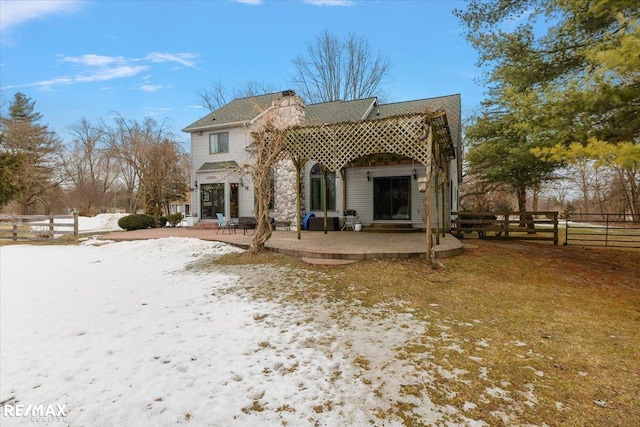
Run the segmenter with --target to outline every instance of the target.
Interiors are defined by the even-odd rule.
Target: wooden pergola
[[[301,212],[301,200],[300,191],[301,171],[306,161],[313,159],[320,164],[325,175],[329,172],[339,172],[344,179],[344,168],[351,162],[364,156],[382,153],[391,153],[405,156],[419,162],[425,166],[427,179],[426,201],[428,257],[431,262],[430,251],[433,246],[431,240],[431,211],[430,188],[432,179],[445,171],[447,162],[456,156],[445,111],[439,111],[399,115],[380,119],[309,126],[292,127],[282,131],[284,149],[291,157],[296,168],[297,212]],[[324,213],[325,233],[327,229],[327,210],[325,205]],[[301,227],[297,226],[299,240],[301,237]]]

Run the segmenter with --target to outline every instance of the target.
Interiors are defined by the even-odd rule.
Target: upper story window
[[[228,136],[228,131],[223,133],[215,133],[209,135],[209,154],[223,153],[227,153],[229,151]]]

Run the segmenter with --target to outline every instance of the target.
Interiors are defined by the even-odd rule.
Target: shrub
[[[181,222],[183,218],[183,214],[179,212],[178,212],[171,214],[167,215],[167,220],[169,224],[173,227],[176,227]]]
[[[118,221],[118,225],[122,228],[128,231],[141,229],[152,228],[156,226],[156,221],[154,217],[146,214],[133,214],[120,218]]]
[[[160,228],[164,228],[166,226],[167,222],[168,221],[166,217],[162,216],[155,218],[155,226]]]

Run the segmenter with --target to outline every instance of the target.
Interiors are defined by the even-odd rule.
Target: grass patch
[[[640,425],[640,408],[637,403],[640,380],[640,258],[637,251],[552,246],[547,244],[475,241],[477,248],[467,250],[464,255],[442,261],[445,268],[434,272],[421,260],[375,260],[338,267],[309,266],[297,259],[271,253],[254,256],[236,253],[212,262],[217,266],[267,265],[281,273],[276,277],[266,273],[252,290],[257,297],[314,304],[319,297],[330,304],[357,304],[364,307],[404,302],[399,308],[427,321],[430,326],[420,341],[398,349],[398,356],[432,372],[434,384],[404,386],[403,393],[409,396],[425,394],[436,404],[453,406],[465,417],[484,420],[487,424],[588,426],[611,425]],[[412,412],[412,405],[398,401],[393,412],[402,415],[405,425],[420,425],[420,418]],[[303,279],[306,284],[298,289],[290,284]],[[363,365],[367,361],[358,359],[355,364]],[[427,361],[438,363],[438,370]]]

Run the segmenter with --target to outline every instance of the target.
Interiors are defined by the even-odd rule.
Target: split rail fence
[[[78,215],[14,215],[10,217],[3,219],[0,229],[0,238],[4,239],[19,240],[42,240],[51,239],[59,235],[71,235],[77,239],[78,235]],[[7,225],[10,221],[10,227]]]

